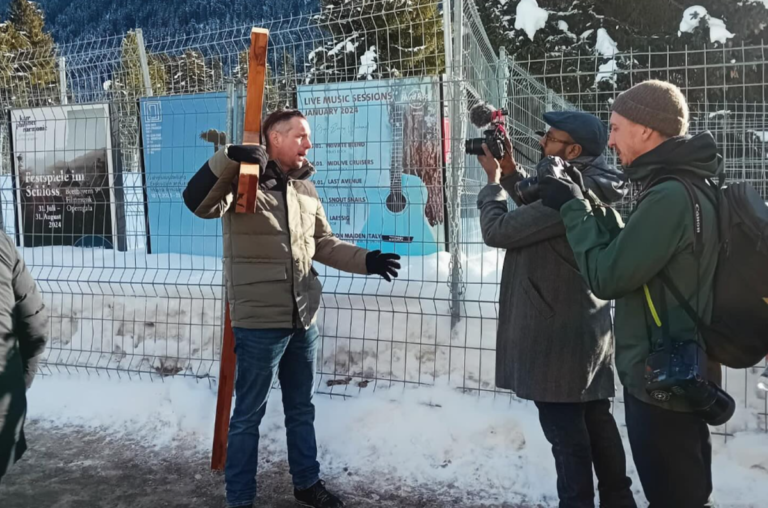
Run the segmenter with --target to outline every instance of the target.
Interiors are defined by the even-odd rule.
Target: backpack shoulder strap
[[[702,212],[698,194],[695,190],[696,184],[692,183],[689,179],[674,175],[665,175],[655,180],[654,179],[648,189],[663,182],[671,180],[676,181],[682,184],[686,191],[692,204],[692,209],[694,229],[694,240],[693,245],[694,255],[699,258],[702,254],[704,245],[703,236]],[[709,197],[708,193],[704,194]]]
[[[663,270],[658,275],[663,284],[670,292],[689,317],[697,326],[701,330],[706,329],[706,323],[705,325],[696,311],[686,299],[669,275]]]
[[[718,208],[717,200],[720,197],[713,198],[710,191],[703,185],[698,183],[692,182],[688,179],[675,175],[665,175],[652,182],[649,188],[667,180],[672,180],[680,182],[684,186],[692,204],[692,208],[694,229],[694,243],[693,245],[694,255],[698,258],[702,255],[704,246],[703,237],[703,233],[702,214],[700,202],[695,187],[698,187],[713,204]],[[664,269],[659,272],[658,276],[664,285],[670,292],[689,317],[697,326],[702,331],[706,326],[696,311],[686,299],[678,287]]]

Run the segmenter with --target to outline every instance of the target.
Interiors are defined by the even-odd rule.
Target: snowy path
[[[114,440],[104,433],[76,427],[53,428],[35,423],[29,427],[29,436],[35,448],[8,476],[0,487],[0,505],[9,508],[224,508],[223,477],[208,469],[208,457],[203,454],[176,453],[168,454],[165,450],[152,451],[136,440],[124,439]],[[364,488],[343,489],[343,496],[351,508],[396,508],[404,507],[435,508],[446,506],[445,501],[434,501],[430,493],[392,493],[383,497]],[[261,508],[293,508],[287,464],[280,462],[263,467],[259,477],[260,496],[257,505]]]
[[[554,466],[548,446],[539,429],[535,407],[503,396],[472,396],[445,389],[424,387],[361,392],[360,396],[345,400],[318,395],[316,399],[318,444],[323,477],[349,501],[349,508],[525,507],[556,506]],[[223,507],[223,478],[208,468],[216,390],[205,381],[178,378],[121,380],[104,376],[66,376],[62,374],[37,378],[30,394],[30,452],[0,487],[0,504],[3,508],[146,507]],[[714,474],[717,500],[721,508],[747,508],[763,506],[768,494],[768,433],[744,429],[726,442],[715,436]],[[265,508],[292,507],[279,393],[274,391],[262,428],[259,505]],[[637,501],[644,500],[629,456]],[[621,404],[617,404],[617,419],[624,430]]]

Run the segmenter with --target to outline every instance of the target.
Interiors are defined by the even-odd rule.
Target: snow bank
[[[535,405],[504,396],[466,395],[443,388],[420,387],[416,389],[376,389],[345,400],[316,395],[316,425],[322,474],[334,485],[344,484],[349,490],[362,483],[383,495],[395,489],[408,491],[426,488],[445,497],[446,504],[454,505],[456,497],[471,503],[557,506],[556,474],[550,448],[540,429]],[[79,425],[119,437],[129,435],[154,448],[169,448],[208,453],[212,442],[216,387],[188,379],[173,379],[163,382],[144,379],[125,380],[81,376],[38,377],[29,394],[29,418],[45,425]],[[764,432],[736,431],[734,437],[713,436],[715,497],[720,506],[759,507],[768,496],[768,437]],[[280,395],[273,392],[262,427],[261,456],[274,461],[287,459]],[[623,406],[619,399],[614,411],[621,430],[636,498],[643,501],[624,427]],[[740,405],[736,415],[745,411]]]
[[[520,0],[516,8],[516,16],[514,28],[517,30],[524,30],[530,40],[533,40],[537,31],[545,27],[549,14],[545,9],[540,8],[536,0]]]
[[[727,30],[723,20],[710,16],[704,7],[697,5],[687,8],[684,12],[680,25],[679,32],[693,32],[699,25],[702,19],[707,20],[710,30],[710,41],[713,43],[717,42],[724,44],[730,38],[736,35]]]
[[[148,255],[142,251],[123,253],[93,249],[48,247],[21,250],[42,290],[51,318],[50,345],[45,354],[47,372],[64,372],[75,367],[96,367],[166,375],[217,376],[223,325],[223,310],[220,259],[177,255]],[[465,280],[460,310],[463,318],[452,327],[450,272],[450,255],[444,252],[424,257],[403,257],[400,277],[391,284],[378,277],[353,276],[321,265],[316,265],[324,287],[323,304],[316,320],[322,335],[318,366],[325,380],[353,378],[352,383],[334,390],[354,391],[361,380],[383,379],[396,383],[409,382],[436,383],[443,378],[448,386],[492,390],[495,386],[495,355],[499,284],[505,251],[490,249],[460,260]],[[743,371],[729,371],[728,378],[742,407],[757,407],[765,401],[753,395],[757,373],[746,379]],[[756,428],[758,417],[753,415],[738,425],[744,428]]]
[[[144,251],[118,252],[68,247],[47,247],[20,249],[41,289],[50,315],[50,345],[44,356],[49,369],[56,371],[74,367],[96,367],[154,373],[216,376],[222,334],[224,309],[221,264],[219,258],[179,255],[149,255]],[[493,388],[495,329],[502,251],[490,250],[461,260],[466,281],[461,312],[468,317],[451,330],[450,254],[444,252],[424,257],[403,257],[400,277],[390,284],[378,277],[351,275],[317,264],[324,287],[323,305],[317,319],[323,335],[321,365],[322,371],[344,376],[428,382],[450,373],[455,384],[467,382],[470,387]]]
[[[181,445],[202,451],[209,450],[212,440],[215,417],[216,393],[207,381],[197,382],[189,378],[151,379],[147,376],[142,379],[136,378],[61,374],[63,375],[38,375],[28,393],[28,419],[59,426],[80,426],[90,430],[107,432],[117,438],[128,436],[141,440],[148,446],[156,448]]]

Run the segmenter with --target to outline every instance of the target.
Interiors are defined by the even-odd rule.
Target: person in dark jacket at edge
[[[237,357],[234,412],[230,423],[225,474],[228,507],[251,507],[256,496],[259,430],[273,382],[279,378],[284,408],[289,465],[296,500],[303,505],[318,508],[340,508],[345,504],[327,489],[319,476],[313,400],[317,352],[320,340],[316,319],[323,288],[312,263],[316,261],[340,270],[362,275],[377,274],[389,282],[398,275],[400,255],[367,250],[343,241],[334,236],[314,184],[308,179],[316,172],[306,157],[312,146],[309,122],[299,110],[287,109],[274,112],[265,119],[261,129],[267,145],[225,145],[191,178],[183,194],[186,206],[198,217],[223,220],[224,271]],[[256,213],[235,213],[239,169],[242,162],[256,163],[261,168]]]
[[[561,508],[595,507],[593,468],[597,477],[600,507],[636,507],[631,488],[632,483],[626,472],[626,458],[622,440],[611,410],[611,398],[616,394],[612,361],[614,350],[610,303],[596,297],[583,280],[565,235],[565,227],[559,213],[544,206],[538,198],[527,197],[523,190],[528,174],[513,160],[509,140],[505,157],[497,162],[484,145],[485,155],[478,158],[488,176],[488,184],[478,195],[482,234],[486,245],[506,250],[501,282],[496,353],[496,386],[513,391],[518,397],[536,402],[543,433],[552,446],[557,472],[557,489]],[[623,199],[627,186],[620,172],[608,165],[603,155],[607,142],[607,127],[597,118],[581,111],[547,112],[543,118],[550,128],[540,139],[543,156],[558,156],[582,170],[587,187],[602,201],[610,203]],[[507,206],[507,194],[518,206],[510,212]]]
[[[665,318],[669,335],[677,340],[696,340],[703,348],[703,341],[694,322],[665,287],[659,275],[664,270],[705,323],[710,323],[713,303],[713,282],[719,249],[716,209],[706,191],[706,179],[717,179],[723,170],[723,161],[711,132],[705,132],[692,136],[687,135],[689,112],[684,95],[674,84],[651,79],[633,87],[617,96],[612,107],[609,146],[615,150],[629,179],[641,187],[641,198],[624,225],[616,211],[609,209],[598,211],[583,195],[581,185],[571,179],[546,177],[540,184],[543,204],[560,212],[581,273],[594,293],[600,298],[615,299],[616,364],[623,385],[627,429],[634,460],[645,495],[652,508],[696,508],[712,505],[711,440],[707,423],[695,413],[683,397],[673,397],[664,403],[646,394],[645,361],[662,343],[648,298]],[[694,251],[694,222],[692,202],[682,182],[669,180],[653,185],[664,174],[685,175],[692,180],[699,180],[704,189],[695,186],[701,208],[702,244],[699,258]],[[719,384],[722,369],[714,362],[707,362],[707,378]]]
[[[4,232],[0,231],[0,414],[0,481],[14,463],[21,459],[27,448],[24,426],[27,410],[26,392],[30,389],[38,367],[40,356],[45,350],[47,338],[48,315],[41,296],[34,281],[13,242]]]

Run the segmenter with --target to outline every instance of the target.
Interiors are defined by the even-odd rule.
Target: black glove
[[[265,167],[269,159],[265,147],[261,145],[229,145],[227,148],[227,156],[230,160],[241,163],[245,162],[246,163],[258,164],[261,168]]]
[[[585,186],[583,176],[581,172],[573,166],[567,163],[565,165],[565,171],[568,176],[578,187],[582,193],[582,197],[587,195],[587,190]]]
[[[379,275],[389,282],[392,280],[390,276],[397,278],[398,274],[397,270],[401,268],[401,264],[396,261],[400,259],[400,255],[393,253],[388,253],[382,254],[380,250],[370,251],[366,256],[366,268],[369,274],[377,274]]]
[[[539,186],[542,203],[546,206],[559,211],[568,202],[574,199],[583,199],[584,195],[579,184],[575,183],[571,179],[557,178],[548,176],[539,182]],[[581,185],[584,185],[582,180]]]

